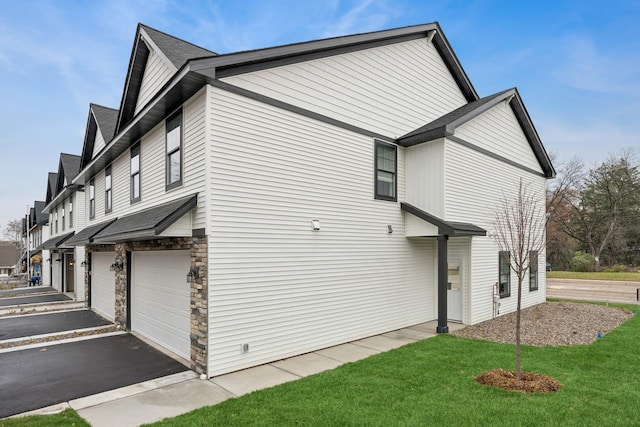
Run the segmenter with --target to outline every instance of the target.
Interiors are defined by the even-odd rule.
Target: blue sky
[[[47,172],[57,171],[60,152],[81,154],[89,102],[118,108],[137,23],[142,23],[217,52],[223,53],[438,21],[480,96],[517,86],[547,150],[556,154],[560,162],[579,154],[588,166],[625,147],[640,147],[640,3],[635,0],[518,1],[408,0],[245,1],[185,0],[0,0],[3,9],[0,18],[0,144],[3,156],[0,166],[0,227],[26,213],[26,206],[45,199]]]

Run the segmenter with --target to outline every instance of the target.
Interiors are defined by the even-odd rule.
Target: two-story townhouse
[[[47,278],[44,273],[49,269],[49,260],[44,256],[48,253],[43,253],[43,242],[47,240],[49,235],[48,230],[48,226],[49,216],[43,210],[46,204],[44,201],[35,201],[33,206],[30,210],[29,219],[29,233],[28,231],[29,240],[30,274],[40,277],[40,283],[44,283]]]
[[[85,225],[85,213],[83,208],[85,196],[83,186],[72,183],[73,178],[77,175],[80,167],[80,156],[62,153],[59,162],[58,170],[56,174],[49,173],[49,179],[56,179],[52,186],[48,186],[47,192],[46,205],[43,212],[49,215],[49,230],[50,238],[42,244],[42,249],[50,251],[49,259],[51,264],[50,273],[51,286],[62,292],[74,294],[75,301],[83,301],[85,296],[84,259],[84,247],[69,246],[65,242],[74,235],[76,229],[83,229]]]
[[[545,183],[555,172],[516,88],[480,99],[438,24],[434,23],[229,54],[218,55],[145,26],[138,25],[120,108],[108,114],[116,122],[112,138],[95,133],[101,120],[90,118],[79,173],[72,183],[91,189],[83,208],[89,213],[87,225],[75,239],[87,247],[87,293],[91,306],[110,315],[121,326],[147,338],[180,357],[195,370],[214,376],[438,318],[438,332],[446,332],[448,320],[473,324],[495,316],[494,285],[498,283],[502,314],[515,310],[515,297],[504,261],[507,257],[488,235],[498,198],[516,192],[521,179],[544,194]],[[525,307],[545,301],[544,252],[522,297]]]

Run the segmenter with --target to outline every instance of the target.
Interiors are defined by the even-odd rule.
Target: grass
[[[551,271],[546,273],[547,278],[573,279],[590,280],[626,281],[640,282],[640,272],[636,272],[632,273],[628,272],[581,272],[559,271]]]
[[[563,389],[553,394],[527,395],[478,385],[473,378],[492,368],[514,369],[514,346],[442,335],[418,342],[319,374],[229,400],[215,406],[207,407],[155,424],[159,426],[293,426],[462,426],[604,426],[637,425],[640,411],[640,373],[637,356],[640,352],[640,315],[634,317],[593,344],[569,347],[523,347],[523,369],[551,376],[562,382]],[[57,416],[41,418],[28,417],[20,421],[0,420],[0,426],[47,425],[86,425],[66,412]],[[633,305],[623,305],[637,311],[640,307]],[[53,418],[65,414],[66,419]]]
[[[473,381],[474,377],[492,368],[514,369],[514,346],[447,336],[440,336],[419,342],[320,374],[230,400],[155,424],[159,426],[210,425],[239,426],[307,425],[312,426],[355,425],[398,426],[456,426],[465,425],[520,426],[583,426],[636,425],[640,408],[640,371],[638,367],[640,315],[635,317],[593,344],[570,347],[523,347],[523,369],[552,376],[563,384],[562,391],[552,394],[528,395],[482,386]]]
[[[91,426],[74,411],[70,409],[68,409],[60,413],[52,415],[42,415],[14,418],[0,419],[0,427],[28,426],[31,427],[66,427],[70,426],[87,427]]]

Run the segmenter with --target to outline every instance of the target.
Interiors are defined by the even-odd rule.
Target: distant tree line
[[[603,268],[618,270],[640,266],[640,165],[635,151],[629,149],[611,156],[590,169],[586,169],[582,160],[578,157],[560,165],[557,178],[551,182],[547,192],[547,259],[553,268],[558,270],[599,271]]]

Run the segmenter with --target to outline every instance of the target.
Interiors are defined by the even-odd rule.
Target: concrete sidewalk
[[[433,321],[425,323],[298,356],[204,380],[199,379],[196,373],[190,371],[71,401],[66,403],[20,415],[55,413],[69,407],[75,410],[94,427],[118,426],[122,427],[154,422],[169,417],[174,417],[201,407],[214,405],[228,399],[335,368],[347,362],[352,362],[420,340],[435,336],[437,322]],[[465,325],[449,324],[451,331],[462,329]]]

